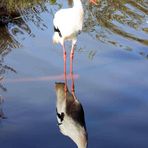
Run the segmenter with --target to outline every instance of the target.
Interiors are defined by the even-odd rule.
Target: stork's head
[[[78,140],[77,138],[72,140],[77,144],[78,148],[87,148],[88,144],[87,134],[85,130],[83,129],[79,129],[79,131]]]

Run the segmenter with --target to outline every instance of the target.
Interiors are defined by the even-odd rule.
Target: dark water
[[[128,0],[118,1],[116,0],[100,1],[98,6],[91,6],[85,3],[84,7],[86,12],[85,15],[84,31],[79,35],[74,60],[75,90],[76,95],[82,104],[84,109],[89,141],[89,148],[96,148],[147,148],[148,144],[148,57],[148,2],[145,0],[138,0],[134,1]],[[52,1],[53,5],[48,2],[34,1],[30,4],[26,3],[22,3],[16,13],[10,2],[8,12],[14,15],[7,15],[7,16],[6,25],[0,24],[0,96],[1,100],[0,105],[0,148],[41,148],[76,147],[74,143],[68,138],[61,134],[57,125],[55,105],[56,103],[55,82],[64,82],[63,71],[63,59],[61,45],[52,45],[53,24],[52,26],[53,15],[60,7],[68,7],[67,1],[58,0],[56,4]],[[67,61],[67,72],[69,75],[69,63],[70,43],[66,45],[68,54]],[[71,84],[69,77],[68,82],[69,88]],[[3,16],[6,16],[4,12]]]

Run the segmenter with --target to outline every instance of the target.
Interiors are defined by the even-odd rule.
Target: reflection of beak
[[[91,4],[92,3],[96,5],[97,5],[97,0],[89,0]]]

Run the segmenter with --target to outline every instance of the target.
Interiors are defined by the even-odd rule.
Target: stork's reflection
[[[67,83],[66,65],[64,63],[64,73],[65,83],[61,83],[61,82],[55,84],[55,87],[57,98],[56,108],[57,114],[58,125],[60,130],[62,134],[69,137],[75,142],[78,147],[79,148],[86,148],[88,139],[87,138],[87,134],[85,122],[84,112],[83,108],[81,104],[77,98],[75,94],[74,79],[72,68],[71,66],[70,70],[71,68],[70,73],[72,82],[71,85],[71,90],[70,92]]]

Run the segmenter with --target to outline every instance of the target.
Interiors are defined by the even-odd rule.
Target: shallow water
[[[75,92],[77,97],[83,106],[88,134],[88,147],[93,148],[114,148],[118,147],[123,148],[147,148],[148,142],[148,77],[148,59],[148,12],[147,10],[148,4],[146,0],[135,0],[137,1],[125,0],[121,2],[114,0],[104,0],[97,6],[92,6],[85,2],[84,7],[86,12],[83,32],[79,35],[74,60],[74,64]],[[64,82],[63,69],[63,59],[61,46],[52,44],[53,27],[52,22],[54,13],[62,7],[69,7],[67,1],[58,0],[56,4],[50,5],[52,3],[36,1],[30,6],[26,4],[18,11],[20,15],[15,17],[6,25],[0,25],[0,94],[3,101],[0,102],[0,147],[5,148],[41,148],[76,147],[72,140],[62,135],[59,131],[56,119],[56,105],[55,82]],[[68,86],[71,87],[71,80],[69,74],[69,61],[70,45],[68,42],[66,46],[68,55],[67,60],[67,64]]]

